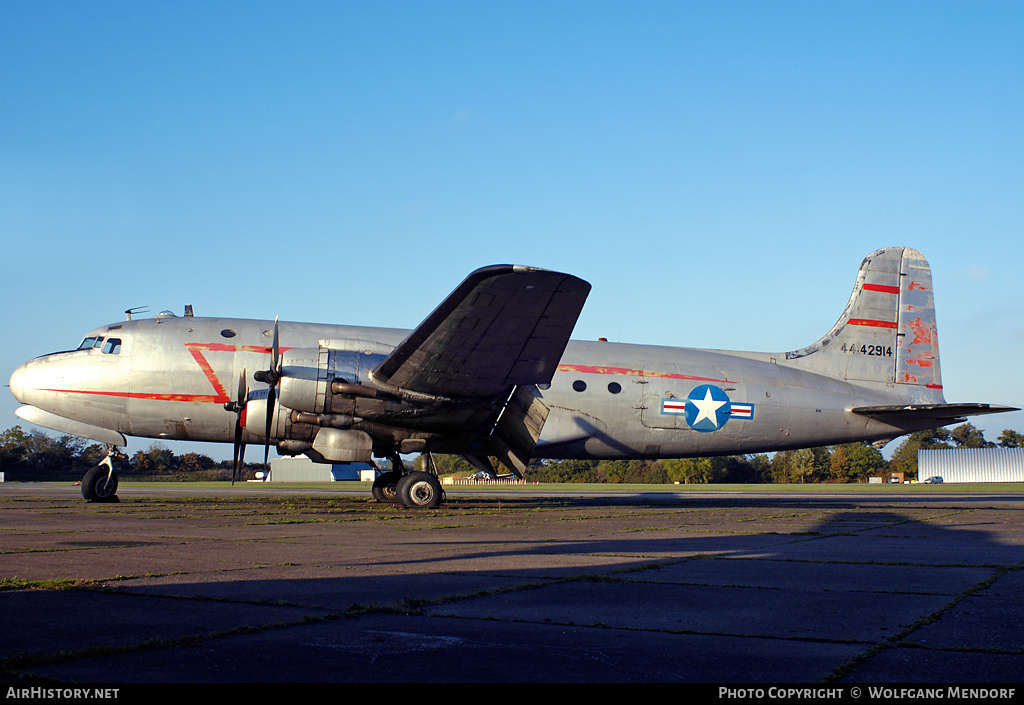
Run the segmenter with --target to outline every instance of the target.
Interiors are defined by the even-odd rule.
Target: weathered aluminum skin
[[[657,458],[749,453],[866,440],[884,440],[951,421],[896,413],[903,405],[943,404],[930,272],[922,255],[907,248],[886,248],[864,258],[852,296],[835,327],[816,344],[788,353],[731,352],[569,340],[550,383],[528,387],[544,406],[519,416],[531,428],[507,429],[508,436],[528,439],[521,453],[544,458]],[[80,422],[134,436],[232,443],[237,414],[224,406],[236,400],[239,377],[248,393],[243,442],[262,444],[267,392],[252,376],[269,365],[274,321],[179,317],[163,314],[154,318],[123,322],[95,329],[86,336],[119,339],[117,352],[94,348],[43,356],[21,366],[11,377],[11,390],[22,403]],[[294,453],[314,444],[321,426],[335,427],[320,439],[320,446],[339,449],[351,438],[355,453],[369,436],[374,455],[420,450],[480,454],[511,390],[489,398],[444,398],[433,366],[445,364],[445,346],[430,341],[429,369],[401,373],[409,379],[430,378],[430,394],[402,396],[402,388],[386,384],[387,397],[331,393],[331,381],[374,387],[373,374],[397,347],[415,337],[405,330],[281,322],[279,328],[283,375],[270,434]],[[292,410],[330,416],[320,425],[294,421]],[[897,411],[883,416],[852,413],[857,407],[886,407]],[[403,347],[403,371],[415,356]],[[529,407],[520,391],[517,406]]]
[[[232,442],[236,415],[223,407],[234,399],[238,377],[245,368],[249,389],[266,388],[253,380],[253,372],[267,368],[274,322],[238,319],[159,317],[123,322],[91,330],[86,337],[118,335],[124,342],[119,355],[105,355],[97,348],[41,356],[20,367],[11,377],[12,392],[23,403],[63,416],[134,436]],[[378,346],[392,347],[403,339],[408,331],[282,322],[279,330],[287,363],[288,341],[302,341],[294,347],[316,348],[320,339],[359,340]],[[262,441],[262,437],[247,432],[246,443]]]

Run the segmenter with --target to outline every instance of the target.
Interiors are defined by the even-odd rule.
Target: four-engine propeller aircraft
[[[246,444],[275,445],[281,455],[305,454],[317,462],[350,462],[390,456],[393,469],[373,483],[376,498],[417,507],[435,507],[444,495],[434,470],[410,472],[400,455],[415,452],[460,454],[481,469],[491,470],[490,455],[520,475],[531,458],[627,459],[743,454],[858,441],[884,442],[909,432],[960,422],[970,415],[1018,410],[985,404],[946,404],[943,398],[930,269],[922,254],[910,248],[884,248],[863,259],[849,303],[832,329],[814,344],[786,353],[734,352],[568,340],[591,286],[571,275],[522,266],[500,265],[476,270],[412,332],[390,329],[194,317],[162,313],[152,318],[123,321],[92,330],[76,350],[45,355],[20,366],[9,379],[21,419],[109,445],[108,457],[83,478],[82,493],[89,500],[114,501],[118,481],[110,458],[122,458],[127,436],[233,442],[236,469]]]

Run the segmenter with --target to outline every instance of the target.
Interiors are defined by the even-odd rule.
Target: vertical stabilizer
[[[910,397],[942,402],[938,348],[930,267],[921,253],[909,248],[896,247],[877,250],[863,260],[852,295],[841,317],[827,335],[812,345],[784,355],[788,363],[807,370],[854,382],[915,386]]]

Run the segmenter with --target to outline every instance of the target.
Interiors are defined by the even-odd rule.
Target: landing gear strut
[[[115,503],[119,501],[116,492],[118,485],[118,478],[113,467],[113,461],[124,462],[128,460],[127,455],[121,453],[116,446],[110,446],[106,456],[96,467],[89,470],[82,479],[81,486],[82,495],[88,501],[103,503]]]
[[[397,453],[391,456],[393,470],[376,478],[372,490],[373,495],[379,502],[398,503],[410,508],[437,508],[444,500],[445,494],[437,477],[431,456],[427,454],[431,472],[415,471],[409,472]]]

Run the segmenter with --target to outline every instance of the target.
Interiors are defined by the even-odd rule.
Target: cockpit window
[[[93,336],[85,338],[78,348],[78,350],[84,350],[96,347],[100,347],[103,343],[104,338],[101,336]]]
[[[121,339],[117,338],[108,338],[103,346],[102,351],[105,354],[118,354],[121,349]]]

